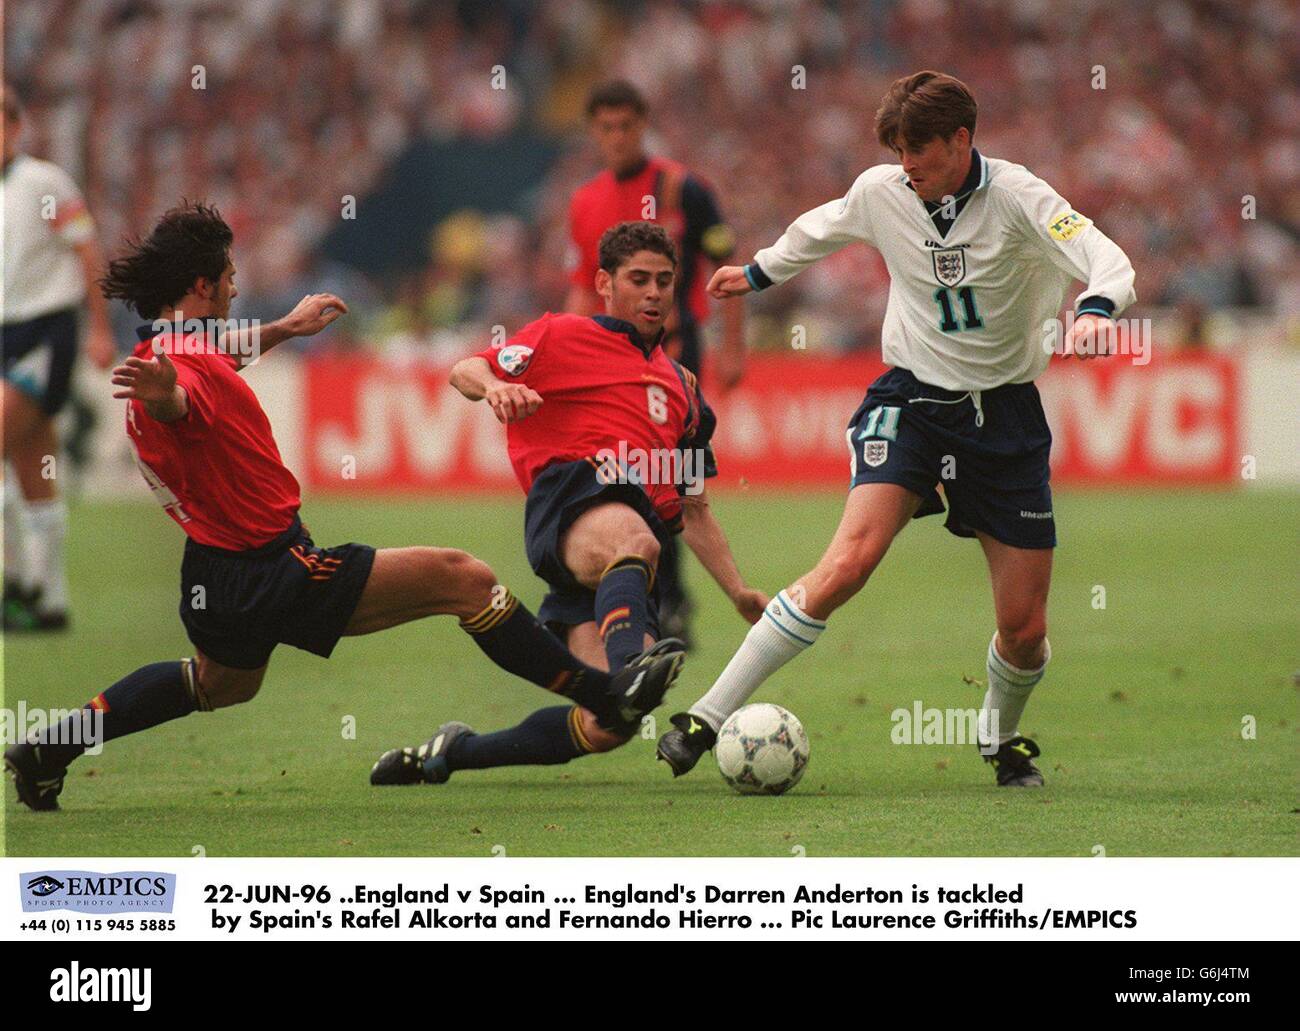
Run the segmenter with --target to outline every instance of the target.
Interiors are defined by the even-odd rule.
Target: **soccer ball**
[[[744,706],[729,717],[720,729],[715,747],[715,756],[723,779],[741,794],[781,794],[798,784],[808,763],[810,750],[807,734],[797,717],[783,707],[769,703],[757,703]]]

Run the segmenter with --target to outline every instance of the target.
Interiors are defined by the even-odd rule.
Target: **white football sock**
[[[6,468],[3,498],[3,540],[4,579],[6,583],[14,583],[25,589],[28,585],[26,554],[27,539],[24,502],[16,480]]]
[[[37,608],[43,613],[66,611],[68,605],[67,586],[64,555],[64,544],[66,536],[66,507],[61,499],[56,498],[51,500],[27,501],[27,511],[32,545],[31,554],[33,580],[42,589]]]
[[[811,618],[794,605],[786,591],[781,591],[771,602],[760,619],[751,628],[742,644],[712,687],[690,710],[717,731],[729,716],[744,704],[763,682],[778,669],[813,644],[825,629],[826,623]]]
[[[978,719],[980,741],[990,741],[990,724],[996,727],[998,744],[1003,744],[1017,736],[1019,722],[1033,687],[1042,679],[1046,665],[1051,656],[1050,644],[1044,640],[1044,663],[1034,670],[1023,670],[1010,665],[996,650],[996,633],[989,646],[987,661],[988,688]]]

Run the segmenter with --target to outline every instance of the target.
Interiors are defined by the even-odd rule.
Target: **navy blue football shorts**
[[[21,322],[9,322],[0,327],[0,348],[3,352],[4,378],[38,405],[47,416],[53,417],[59,413],[69,398],[79,339],[79,322],[77,308],[67,308]]]
[[[908,370],[894,367],[873,383],[850,421],[847,436],[851,456],[851,488],[871,482],[898,484],[922,498],[916,518],[945,511],[938,487],[948,501],[947,529],[958,536],[973,537],[980,531],[1005,544],[1024,549],[1048,549],[1056,546],[1049,462],[1051,435],[1036,387],[1031,383],[1011,384],[980,392],[954,392],[922,383]]]
[[[191,642],[208,657],[225,666],[254,670],[266,665],[275,646],[283,643],[328,658],[356,609],[374,562],[375,550],[368,545],[351,543],[331,548],[318,548],[296,516],[292,526],[269,544],[243,552],[203,545],[187,538],[182,566],[181,618]]]
[[[528,493],[525,508],[525,545],[527,557],[534,571],[551,588],[538,609],[538,620],[558,633],[568,627],[595,621],[595,592],[578,582],[563,561],[560,546],[564,533],[583,512],[597,504],[612,501],[626,504],[642,516],[661,543],[671,538],[645,490],[633,483],[606,483],[598,475],[596,466],[585,459],[551,465],[535,479]],[[649,597],[649,633],[658,638],[658,578]]]

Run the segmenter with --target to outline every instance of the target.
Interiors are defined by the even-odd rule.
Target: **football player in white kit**
[[[68,400],[80,333],[80,314],[84,304],[88,322],[85,344],[90,357],[101,369],[111,366],[115,354],[106,305],[95,283],[103,268],[92,221],[73,179],[57,166],[18,151],[23,112],[14,89],[6,84],[3,91],[3,291],[0,301],[0,337],[3,341],[4,535],[4,626],[6,630],[59,630],[68,626],[65,562],[66,509],[58,490],[58,443],[54,420]]]
[[[1054,337],[1065,354],[1083,358],[1102,352],[1112,318],[1135,300],[1133,268],[1123,251],[1044,182],[1021,166],[980,154],[973,146],[977,106],[967,86],[951,76],[925,70],[895,81],[876,114],[876,135],[901,161],[863,172],[845,195],[800,216],[778,241],[745,266],[719,268],[708,287],[715,298],[732,298],[784,282],[812,263],[855,241],[865,242],[882,253],[892,280],[882,335],[882,355],[891,368],[872,384],[847,429],[852,484],[840,525],[818,565],[776,596],[710,690],[660,739],[657,755],[681,776],[713,745],[722,722],[748,699],[765,679],[819,639],[830,615],[861,589],[909,519],[945,510],[935,487],[942,483],[948,505],[947,528],[956,535],[977,538],[988,560],[997,626],[987,653],[987,691],[979,716],[980,748],[1001,786],[1042,786],[1038,745],[1018,733],[1019,718],[1050,657],[1045,616],[1055,536],[1049,477],[1050,434],[1033,380],[1047,368]],[[1051,333],[1069,282],[1084,281],[1068,332]]]

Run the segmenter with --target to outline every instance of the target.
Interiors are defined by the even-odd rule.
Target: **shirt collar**
[[[626,182],[637,177],[644,172],[649,164],[649,157],[643,157],[640,161],[627,170],[617,173],[613,173],[617,182]]]
[[[660,343],[664,334],[662,327],[653,340],[647,341],[640,333],[632,323],[604,314],[597,314],[590,317],[603,328],[612,332],[624,335],[628,338],[630,342],[645,354],[647,358]]]

